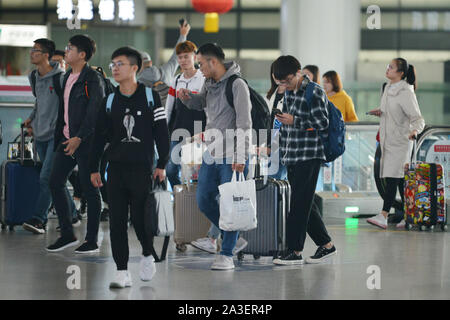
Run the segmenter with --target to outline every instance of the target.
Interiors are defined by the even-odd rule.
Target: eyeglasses
[[[393,66],[389,64],[387,65],[387,69],[394,70],[395,70]]]
[[[65,48],[65,51],[70,51],[75,47],[71,45],[67,45]]]
[[[44,51],[39,49],[35,49],[34,48],[30,49],[30,51],[31,53],[38,52],[44,53]]]
[[[292,80],[294,77],[295,76],[291,76],[290,79],[288,78],[285,80],[280,81],[276,80],[275,81],[276,85],[281,86],[285,86],[289,85],[289,84]]]
[[[111,70],[115,69],[113,68],[115,67],[119,68],[125,65],[133,65],[131,64],[126,64],[120,61],[116,63],[115,62],[111,62],[109,65],[109,69]]]

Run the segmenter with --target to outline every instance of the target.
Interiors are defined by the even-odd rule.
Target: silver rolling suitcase
[[[244,254],[252,254],[256,260],[263,256],[271,256],[276,258],[280,252],[285,250],[286,244],[286,218],[289,210],[291,190],[289,182],[284,180],[277,180],[269,178],[265,182],[264,178],[256,178],[257,202],[257,215],[258,225],[256,229],[239,233],[243,238],[248,241],[248,245],[238,255],[238,259],[241,260],[244,258]]]

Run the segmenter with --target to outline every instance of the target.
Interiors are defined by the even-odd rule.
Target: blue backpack
[[[154,104],[152,89],[147,87],[145,89],[148,105],[149,108],[153,108]],[[112,103],[114,99],[115,95],[115,93],[110,93],[107,98],[106,109],[108,113],[111,112]]]
[[[329,126],[327,131],[323,132],[318,132],[324,147],[324,153],[326,158],[325,162],[331,162],[341,156],[345,151],[345,135],[346,131],[345,124],[342,114],[338,108],[330,101],[326,99],[329,121]],[[307,86],[306,91],[306,98],[308,105],[311,105],[311,101],[313,94],[313,89],[318,85],[311,81]]]

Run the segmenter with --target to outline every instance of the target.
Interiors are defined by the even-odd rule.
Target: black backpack
[[[93,69],[100,73],[104,81],[105,89],[105,96],[107,96],[115,91],[115,87],[109,79],[104,76],[104,72],[102,68],[103,67],[93,67]]]
[[[264,129],[268,130],[268,137],[270,137],[271,121],[271,117],[268,106],[264,98],[252,88],[253,87],[248,86],[250,94],[250,98],[252,107],[251,113],[252,123],[252,127],[257,133],[257,145],[260,145],[259,138],[259,130]],[[232,89],[233,82],[238,78],[242,79],[248,84],[246,80],[236,75],[231,75],[227,81],[226,88],[226,95],[227,101],[232,108],[234,108],[233,94]]]
[[[53,82],[53,86],[55,90],[57,95],[60,97],[62,97],[62,91],[60,79],[61,79],[61,74],[59,73],[57,74],[55,74],[52,78]],[[31,86],[33,95],[36,97],[36,94],[35,89],[36,83],[37,69],[36,69],[34,70],[33,70],[30,77],[31,79]]]

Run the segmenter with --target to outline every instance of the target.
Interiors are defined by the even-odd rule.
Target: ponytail
[[[404,80],[409,84],[414,86],[414,90],[418,89],[417,88],[417,82],[415,70],[414,66],[408,63],[405,59],[401,58],[397,58],[393,60],[396,61],[397,65],[398,72],[403,72],[402,80]]]

